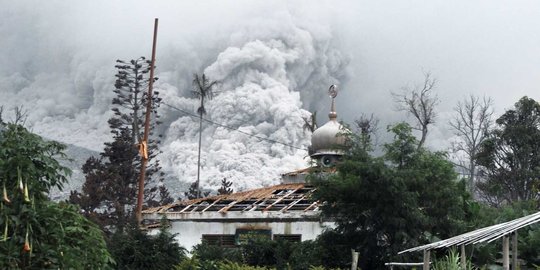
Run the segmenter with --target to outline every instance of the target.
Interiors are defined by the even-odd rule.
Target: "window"
[[[203,242],[204,242],[210,245],[220,246],[229,247],[233,247],[235,244],[235,235],[219,234],[203,234],[202,237]]]
[[[301,242],[301,234],[274,234],[273,239],[276,240],[284,240],[290,242]]]

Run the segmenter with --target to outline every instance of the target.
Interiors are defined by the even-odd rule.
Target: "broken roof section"
[[[264,212],[271,211],[275,212],[300,211],[318,211],[318,202],[313,200],[311,197],[316,188],[306,183],[295,183],[293,184],[283,184],[224,195],[220,195],[190,200],[180,201],[170,204],[144,210],[142,214],[171,213],[215,212],[222,213],[233,212],[260,211]]]

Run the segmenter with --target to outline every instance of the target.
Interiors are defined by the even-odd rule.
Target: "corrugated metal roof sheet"
[[[295,183],[293,184],[283,184],[224,195],[219,195],[190,200],[179,201],[171,204],[143,210],[143,214],[164,213],[176,212],[180,213],[189,212],[198,212],[213,211],[217,212],[238,211],[283,211],[281,212],[296,210],[306,211],[318,209],[318,203],[310,198],[314,190],[313,186],[303,183]]]
[[[540,212],[537,213],[506,222],[482,228],[466,233],[450,238],[429,244],[416,247],[405,250],[398,253],[399,254],[416,251],[430,250],[432,249],[447,248],[453,246],[465,245],[483,243],[487,242],[488,243],[512,233],[521,228],[531,225],[540,221]]]

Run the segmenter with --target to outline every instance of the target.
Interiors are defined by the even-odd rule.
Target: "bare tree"
[[[15,112],[14,118],[11,122],[17,125],[25,126],[25,125],[27,118],[28,111],[21,105],[22,106],[16,106],[14,109],[14,114]],[[6,125],[6,122],[4,122],[3,117],[3,113],[4,109],[3,106],[0,106],[0,126],[5,125]]]
[[[197,192],[197,198],[201,197],[200,184],[200,162],[201,152],[202,130],[202,117],[206,114],[206,110],[204,106],[205,99],[211,99],[213,96],[213,88],[217,82],[215,81],[210,81],[203,72],[202,77],[195,73],[194,77],[193,84],[195,88],[192,92],[200,101],[200,105],[197,111],[200,117],[199,126],[199,134],[198,157],[198,165],[196,186]]]
[[[356,126],[359,130],[362,135],[366,136],[370,136],[376,133],[378,130],[379,119],[377,118],[372,114],[371,115],[361,114],[361,116],[357,119],[355,121]]]
[[[304,131],[308,130],[312,133],[318,128],[317,119],[317,111],[315,111],[308,117],[303,117],[304,123],[303,127]]]
[[[403,86],[401,94],[392,93],[392,94],[397,105],[397,109],[401,111],[405,111],[413,116],[417,123],[413,128],[417,130],[421,131],[421,138],[419,141],[418,148],[421,148],[425,142],[427,135],[429,125],[435,123],[436,113],[435,108],[439,101],[438,97],[432,93],[437,81],[432,78],[429,72],[424,74],[424,79],[423,84],[412,88]]]
[[[453,152],[464,154],[465,160],[461,160],[457,165],[461,167],[468,175],[468,189],[472,192],[474,187],[477,163],[476,158],[480,145],[487,137],[489,131],[493,125],[493,99],[484,97],[481,99],[476,96],[471,95],[459,102],[454,109],[455,115],[449,122],[454,131],[455,135],[459,137],[459,141],[453,142],[452,147]]]

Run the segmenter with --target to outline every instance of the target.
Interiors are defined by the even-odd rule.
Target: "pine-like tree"
[[[187,192],[184,192],[184,197],[188,199],[189,200],[196,199],[202,197],[206,197],[210,195],[210,191],[200,192],[198,186],[197,182],[195,181],[196,182],[192,182]]]
[[[218,195],[224,195],[233,193],[233,189],[231,188],[232,184],[232,182],[227,180],[227,178],[223,178],[221,182],[221,186],[218,190]]]
[[[70,197],[70,201],[80,205],[86,215],[90,217],[106,231],[122,231],[125,226],[131,219],[134,210],[141,159],[137,149],[143,135],[144,118],[148,96],[145,90],[149,82],[148,74],[151,62],[142,57],[128,62],[117,60],[118,65],[114,66],[118,69],[114,92],[117,96],[112,99],[114,116],[108,121],[113,137],[113,142],[105,143],[105,148],[99,159],[94,157],[89,158],[83,168],[86,178],[81,194],[75,190]],[[148,207],[172,201],[166,188],[162,185],[163,175],[160,169],[159,161],[155,158],[158,153],[157,147],[160,140],[149,139],[148,146],[148,166],[146,173],[145,203]],[[158,123],[157,109],[161,100],[158,96],[158,92],[154,91],[152,98],[152,114],[154,119],[150,128],[151,132]],[[152,131],[149,137],[153,137]]]

